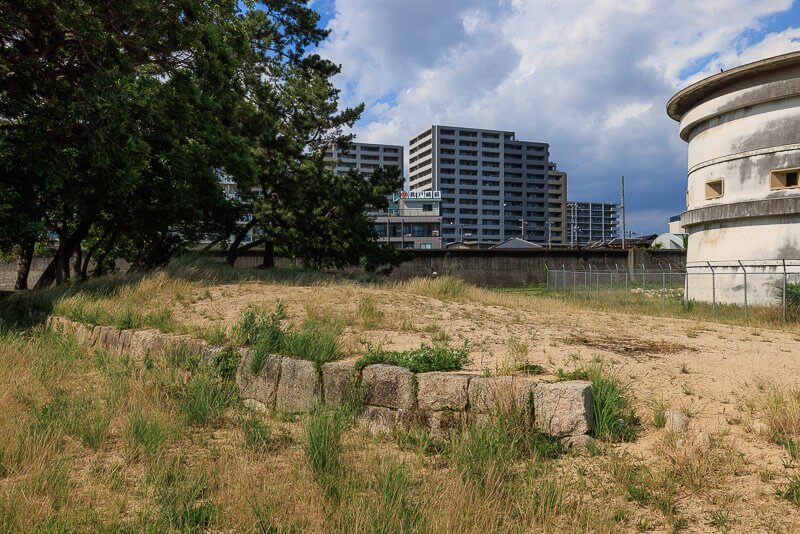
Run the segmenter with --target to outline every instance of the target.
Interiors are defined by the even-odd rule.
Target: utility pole
[[[547,221],[548,237],[548,249],[552,249],[552,227],[553,221]]]
[[[522,219],[519,219],[521,224],[521,239],[525,240],[525,222],[524,218],[520,218]]]
[[[620,205],[622,225],[622,249],[625,250],[626,246],[626,227],[625,204],[625,179],[623,174],[621,180],[621,201]]]

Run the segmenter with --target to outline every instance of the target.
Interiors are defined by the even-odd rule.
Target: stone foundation
[[[420,422],[438,439],[469,424],[481,424],[496,410],[522,409],[528,422],[545,432],[572,442],[571,437],[591,434],[593,417],[591,383],[583,381],[543,383],[526,376],[506,376],[488,377],[446,372],[413,373],[407,368],[381,364],[369,365],[359,372],[354,363],[341,361],[324,364],[319,371],[311,361],[271,355],[254,365],[255,354],[252,349],[242,346],[236,378],[244,404],[260,411],[274,410],[294,414],[308,412],[321,403],[338,404],[363,403],[360,424],[370,432],[389,432],[399,426]],[[117,355],[128,354],[135,362],[160,355],[169,350],[179,349],[199,355],[203,360],[211,361],[222,349],[186,335],[167,334],[152,330],[120,330],[113,327],[87,325],[54,315],[46,322],[51,330],[73,334],[80,343],[90,348],[101,348]]]

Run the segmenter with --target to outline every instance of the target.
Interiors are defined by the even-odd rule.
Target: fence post
[[[642,265],[642,285],[643,305],[647,306],[646,305],[646,268],[644,263],[640,265]]]
[[[546,277],[546,281],[547,289],[549,292],[551,288],[550,285],[550,271],[549,267],[547,263],[545,263]]]
[[[712,310],[715,315],[716,313],[716,291],[715,276],[715,272],[713,266],[708,261],[707,263],[712,273]]]
[[[577,295],[576,294],[577,289],[576,288],[577,284],[576,280],[577,276],[577,270],[575,269],[574,268],[572,272],[573,276],[573,300],[575,300]]]
[[[787,321],[787,277],[788,275],[786,267],[786,260],[784,259],[782,260],[783,268],[783,281],[782,304],[782,314],[783,322],[786,323]]]
[[[748,316],[748,290],[747,275],[747,271],[741,260],[737,260],[743,272],[744,280],[744,310],[745,318],[749,317]]]
[[[662,271],[662,305],[666,305],[666,273]]]
[[[562,278],[562,288],[565,294],[566,294],[567,274],[567,272],[564,264],[562,264],[562,273],[563,271]]]
[[[592,281],[592,266],[590,262],[589,264],[588,276],[587,295],[587,299],[591,299]]]

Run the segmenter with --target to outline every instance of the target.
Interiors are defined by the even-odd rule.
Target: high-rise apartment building
[[[392,145],[352,142],[347,150],[343,151],[336,147],[329,148],[324,155],[325,161],[335,165],[334,170],[338,173],[346,173],[352,169],[369,176],[376,168],[394,166],[399,167],[402,175],[403,170],[404,150],[401,145]]]
[[[521,237],[531,242],[547,243],[551,204],[565,201],[565,192],[550,187],[549,168],[549,147],[548,143],[521,141],[517,140],[514,132],[434,125],[409,141],[409,184],[412,191],[441,191],[442,237],[445,242],[469,240],[495,242],[515,237]],[[559,231],[551,226],[552,233]]]
[[[566,197],[567,199],[567,176],[566,172],[558,170],[556,163],[550,162],[548,166],[548,214],[549,218],[547,223],[548,233],[548,242],[555,245],[562,245],[566,244],[567,234]]]
[[[568,234],[566,243],[571,246],[582,246],[592,242],[610,241],[619,237],[619,219],[618,214],[619,206],[615,203],[585,202],[572,201],[567,203],[566,211],[567,227]]]

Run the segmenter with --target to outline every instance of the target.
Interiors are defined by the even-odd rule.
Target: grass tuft
[[[306,418],[304,427],[305,435],[305,454],[314,477],[317,482],[329,497],[337,498],[341,492],[340,484],[342,465],[341,460],[342,448],[342,435],[348,424],[348,418],[337,410],[323,407],[319,407]]]

